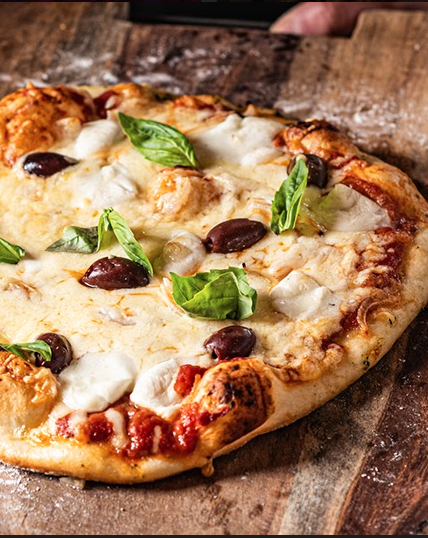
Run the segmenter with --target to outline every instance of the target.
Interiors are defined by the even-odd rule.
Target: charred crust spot
[[[215,438],[223,446],[247,434],[264,423],[273,411],[273,403],[271,395],[271,383],[268,377],[258,365],[253,365],[251,359],[238,365],[232,362],[222,363],[206,372],[198,387],[195,397],[199,404],[202,411],[219,416],[207,429],[205,433],[208,437],[214,432]]]
[[[229,382],[225,382],[224,385],[224,390],[219,396],[219,402],[222,404],[231,404],[234,398],[235,394],[235,393],[232,386]]]
[[[302,121],[285,128],[282,132],[277,135],[273,142],[274,147],[280,148],[285,146],[291,151],[295,153],[309,152],[317,155],[328,161],[342,155],[341,151],[331,147],[328,156],[324,150],[319,152],[323,154],[318,155],[318,153],[313,146],[309,150],[306,146],[305,138],[316,132],[322,132],[326,133],[324,137],[320,135],[321,139],[324,138],[329,139],[338,137],[339,133],[338,129],[326,121],[316,119],[309,121]]]
[[[328,122],[323,120],[313,120],[311,121],[301,121],[297,123],[294,127],[300,130],[305,137],[309,132],[320,130],[325,130],[329,131],[338,132],[338,129]]]

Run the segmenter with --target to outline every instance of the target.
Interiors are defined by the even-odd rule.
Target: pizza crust
[[[51,371],[46,368],[37,368],[21,358],[6,352],[0,352],[0,429],[4,433],[35,429],[46,420],[56,400],[58,393],[57,382]]]
[[[400,293],[383,308],[367,312],[366,324],[338,336],[334,343],[341,346],[343,353],[339,359],[316,371],[312,378],[302,381],[298,373],[291,379],[286,367],[273,367],[255,356],[220,363],[208,369],[186,400],[186,404],[197,404],[202,412],[214,418],[201,430],[196,450],[188,456],[149,456],[141,458],[126,458],[113,452],[107,445],[56,436],[44,424],[49,422],[54,405],[58,402],[58,382],[48,369],[35,367],[24,361],[7,353],[0,353],[0,459],[15,466],[46,473],[121,484],[150,481],[176,474],[195,467],[209,467],[211,459],[236,449],[255,437],[289,424],[306,415],[347,388],[385,355],[428,301],[428,206],[409,178],[401,171],[358,150],[346,136],[324,122],[310,121],[286,126],[276,141],[276,147],[286,144],[291,153],[309,152],[328,160],[334,160],[336,155],[355,158],[346,165],[344,176],[378,186],[396,202],[400,214],[393,217],[406,219],[416,231],[407,244],[405,258],[400,267],[400,281],[396,289]],[[0,145],[8,136],[10,141],[2,155],[9,164],[22,154],[36,148],[47,148],[53,140],[43,131],[56,115],[46,112],[33,146],[22,145],[19,123],[23,118],[17,117],[17,127],[0,122]],[[161,109],[161,103],[167,96],[160,91],[131,84],[115,86],[113,99],[124,102],[126,112],[145,109],[156,115]],[[208,110],[206,121],[218,116],[229,114],[233,109],[231,105],[213,96],[185,96],[175,99],[178,122],[186,123],[186,109]],[[208,187],[210,180],[200,174],[187,172],[179,178],[193,205],[190,212],[195,212],[198,204],[210,202],[219,193]],[[174,169],[161,172],[159,182],[150,187],[149,196],[159,212],[169,208],[168,189],[178,179]],[[248,114],[261,117],[273,117],[272,111],[249,108]],[[12,98],[6,101],[7,107],[16,107]],[[179,199],[176,214],[182,217]],[[390,210],[387,201],[377,200]],[[94,96],[102,90],[89,89]],[[73,116],[81,113],[73,110]]]
[[[91,100],[86,97],[84,93],[77,93],[70,89],[63,86],[59,86],[55,88],[37,88],[30,83],[26,88],[20,89],[1,100],[0,107],[0,158],[10,167],[20,156],[35,150],[46,150],[53,144],[59,133],[55,124],[60,120],[73,118],[79,122],[89,121],[96,118],[94,105]]]

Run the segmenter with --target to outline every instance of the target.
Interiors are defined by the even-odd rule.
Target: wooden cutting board
[[[232,454],[217,460],[215,476],[204,479],[198,470],[152,484],[130,487],[117,487],[88,483],[83,491],[76,490],[58,480],[0,465],[0,534],[215,534],[344,534],[428,534],[428,312],[424,310],[381,363],[347,391],[299,423],[257,439]],[[133,25],[125,20],[127,3],[97,3],[93,2],[45,3],[0,3],[0,91],[2,95],[31,79],[34,83],[111,84],[125,80],[150,83],[178,92],[219,93],[241,104],[250,99],[261,105],[276,106],[290,116],[301,118],[313,116],[324,118],[349,132],[360,146],[407,170],[424,193],[428,194],[428,15],[417,13],[369,12],[362,17],[351,39],[303,38],[270,35],[259,31],[198,27]]]

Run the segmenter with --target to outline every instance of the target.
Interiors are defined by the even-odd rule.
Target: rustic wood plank
[[[386,404],[383,417],[372,440],[372,445],[359,472],[358,478],[348,494],[343,515],[338,530],[338,534],[355,535],[366,534],[403,535],[428,533],[428,392],[428,363],[427,359],[428,339],[428,311],[424,310],[413,325],[403,354],[397,378]]]
[[[170,26],[159,25],[155,27],[135,25],[132,30],[127,49],[124,55],[122,77],[141,83],[156,84],[170,91],[185,93],[218,93],[240,104],[244,104],[250,99],[261,104],[272,104],[277,96],[281,81],[287,78],[287,74],[295,48],[301,39],[294,36],[280,38],[261,31],[248,31],[236,29],[200,28],[176,26],[172,34]],[[272,71],[272,65],[278,66]],[[252,77],[256,71],[257,78]]]
[[[0,465],[0,533],[5,534],[335,534],[426,533],[425,519],[428,510],[426,453],[427,437],[426,332],[428,320],[424,312],[379,365],[351,388],[312,415],[287,428],[268,434],[216,462],[216,474],[207,480],[196,471],[156,483],[135,487],[113,487],[90,483],[83,492],[73,489],[54,479]],[[276,105],[293,117],[321,116],[349,131],[364,148],[402,166],[418,180],[424,193],[428,193],[426,144],[428,140],[428,62],[427,15],[415,13],[370,13],[362,17],[353,39],[301,38],[234,29],[135,25],[113,18],[126,15],[126,3],[47,2],[43,3],[1,3],[0,18],[5,22],[0,38],[0,95],[30,80],[48,84],[114,83],[124,80],[152,83],[176,92],[219,93],[241,104],[250,99],[261,105]]]
[[[1,5],[1,20],[8,23],[3,25],[0,37],[0,96],[5,94],[32,81],[37,85],[58,84],[115,84],[118,80],[114,73],[114,66],[120,64],[120,57],[131,23],[114,20],[116,16],[126,17],[128,3],[110,2],[102,4],[91,2],[43,2],[39,3],[23,2],[18,4],[11,2],[6,2]]]

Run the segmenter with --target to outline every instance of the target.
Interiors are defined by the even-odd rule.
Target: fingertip
[[[291,29],[291,25],[287,19],[287,16],[283,16],[276,21],[271,25],[269,29],[271,33],[292,33]]]

